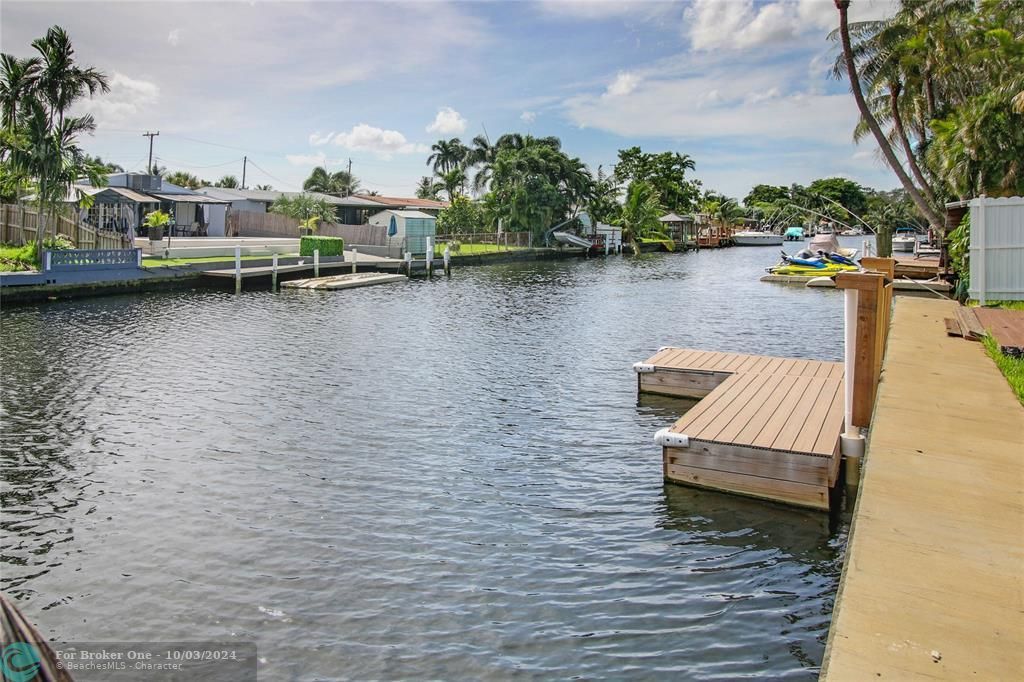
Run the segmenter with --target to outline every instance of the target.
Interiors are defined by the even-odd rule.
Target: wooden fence
[[[227,236],[296,238],[300,236],[299,221],[277,213],[266,213],[232,210],[228,216],[227,227]],[[315,233],[321,236],[340,237],[344,239],[346,244],[382,246],[387,245],[387,227],[372,225],[349,225],[333,223],[320,223]]]
[[[76,218],[65,215],[46,216],[44,238],[53,237],[59,234],[67,236],[78,249],[127,249],[131,242],[127,236],[119,232],[98,229],[85,224]],[[37,210],[23,205],[1,204],[0,209],[0,243],[21,245],[36,242],[39,230],[40,218]]]

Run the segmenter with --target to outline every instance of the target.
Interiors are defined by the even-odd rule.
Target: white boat
[[[841,236],[863,236],[864,234],[863,230],[856,228],[852,228],[845,230],[840,233]]]
[[[824,252],[825,254],[836,253],[845,257],[852,259],[856,257],[858,250],[853,248],[842,247],[834,234],[830,232],[828,233],[820,233],[812,238],[807,248],[812,253]]]
[[[769,232],[755,231],[742,231],[734,233],[732,237],[733,243],[738,246],[779,246],[783,244],[784,238],[782,235]]]
[[[892,251],[913,252],[917,241],[917,233],[911,228],[898,228],[892,239]]]
[[[551,236],[561,243],[567,245],[590,249],[592,245],[591,241],[572,234],[567,232],[554,232]]]

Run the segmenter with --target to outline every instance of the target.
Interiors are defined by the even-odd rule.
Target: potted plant
[[[170,215],[162,210],[157,210],[147,214],[143,224],[148,228],[148,237],[151,242],[162,241],[165,227],[170,224]]]

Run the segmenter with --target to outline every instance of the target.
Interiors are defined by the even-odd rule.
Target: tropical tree
[[[269,184],[257,184],[254,188],[255,190],[264,191],[273,191],[273,186]]]
[[[104,173],[110,174],[115,173],[124,173],[124,168],[118,164],[111,162],[105,162],[98,156],[93,157],[87,154],[86,153],[85,158],[86,163],[97,167]]]
[[[302,186],[305,191],[312,191],[335,196],[350,196],[359,190],[360,182],[354,175],[347,171],[328,172],[324,167],[315,167]]]
[[[214,183],[214,187],[234,189],[238,189],[240,185],[237,177],[233,175],[225,175]]]
[[[436,200],[440,191],[445,187],[433,178],[428,176],[423,176],[418,183],[415,194],[416,198],[425,199]]]
[[[614,175],[606,175],[599,165],[597,176],[593,183],[587,207],[588,212],[594,221],[610,224],[617,224],[621,209],[619,198],[622,192],[622,186]]]
[[[453,138],[449,140],[440,140],[431,146],[432,154],[427,158],[427,163],[437,175],[442,176],[457,168],[461,168],[466,160],[468,151],[459,138]]]
[[[440,211],[437,218],[437,231],[441,234],[468,234],[482,231],[483,221],[482,211],[479,205],[466,196],[456,196],[448,207]]]
[[[191,189],[198,189],[208,184],[193,174],[183,171],[176,171],[176,172],[164,175],[164,180],[174,185]]]
[[[315,197],[309,194],[304,193],[292,196],[282,195],[271,204],[270,211],[281,214],[299,221],[301,229],[315,230],[320,221],[333,222],[335,218],[335,208],[324,199]]]
[[[67,33],[60,26],[52,26],[44,37],[33,41],[32,46],[39,55],[23,60],[6,54],[0,58],[3,80],[0,91],[3,125],[3,145],[0,155],[3,171],[0,175],[4,193],[21,188],[28,182],[34,183],[41,228],[37,232],[37,251],[41,251],[46,232],[46,219],[64,208],[69,191],[80,177],[87,177],[94,186],[106,184],[102,169],[90,161],[78,143],[80,137],[96,130],[92,115],[72,116],[68,112],[79,99],[110,90],[106,78],[100,71],[79,66],[74,58],[74,51]],[[90,204],[91,199],[83,194],[80,199],[84,206]]]
[[[857,183],[845,178],[833,177],[813,181],[806,189],[810,194],[824,199],[823,212],[832,214],[837,205],[842,207],[841,211],[861,216],[867,208],[867,201],[864,189]],[[849,216],[836,216],[844,219]]]
[[[455,167],[440,175],[440,183],[445,191],[447,192],[449,201],[453,201],[455,197],[459,195],[460,189],[464,188],[467,179],[465,171],[459,167]]]
[[[615,166],[615,175],[620,182],[627,183],[638,181],[647,182],[658,194],[663,205],[667,210],[682,213],[691,211],[700,197],[700,182],[693,180],[687,180],[685,172],[695,170],[695,161],[687,155],[676,152],[646,153],[636,146],[618,151],[618,162]]]
[[[664,210],[660,202],[657,192],[651,184],[645,181],[633,181],[628,189],[626,198],[621,210],[620,221],[622,228],[622,239],[630,244],[635,254],[640,254],[639,241],[644,238],[657,237],[663,239],[668,239],[668,235],[664,233],[662,224],[659,219],[663,214]]]

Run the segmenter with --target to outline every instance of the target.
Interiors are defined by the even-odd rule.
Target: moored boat
[[[732,239],[733,243],[738,246],[779,246],[783,244],[784,239],[782,235],[772,233],[765,231],[745,230],[733,234]]]
[[[804,228],[799,226],[791,226],[787,228],[783,238],[787,241],[800,241],[804,240],[805,236]]]
[[[892,251],[913,252],[917,241],[917,232],[912,228],[907,227],[898,228],[892,238]]]

